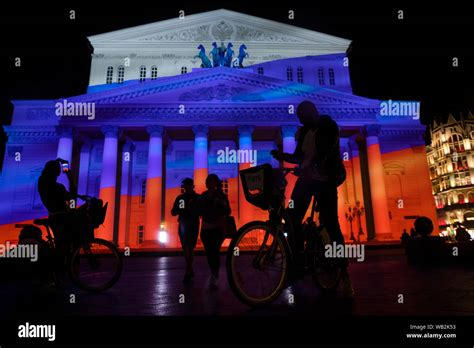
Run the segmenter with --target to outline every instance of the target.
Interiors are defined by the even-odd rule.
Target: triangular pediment
[[[274,44],[301,45],[307,45],[320,47],[336,52],[345,52],[351,42],[348,40],[302,28],[224,9],[202,13],[187,15],[182,19],[177,17],[172,19],[88,37],[94,47],[112,45],[145,44],[200,43],[209,44],[213,42],[225,42],[244,43],[248,45],[270,45]]]
[[[245,70],[220,67],[222,68],[203,69],[186,74],[163,78],[156,80],[119,87],[109,90],[68,98],[72,101],[89,102],[95,102],[99,108],[102,105],[172,104],[201,103],[265,103],[272,104],[293,103],[302,100],[313,100],[316,105],[336,105],[340,107],[378,107],[379,101],[324,88],[296,83],[260,75]]]

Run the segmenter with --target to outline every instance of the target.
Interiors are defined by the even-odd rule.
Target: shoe
[[[341,278],[342,282],[342,294],[343,298],[348,299],[354,299],[355,295],[355,292],[351,281],[348,273],[344,271]]]

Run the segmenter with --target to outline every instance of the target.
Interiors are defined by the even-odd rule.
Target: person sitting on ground
[[[437,264],[441,261],[443,254],[444,239],[438,236],[433,236],[431,235],[434,229],[433,222],[427,217],[423,216],[417,218],[414,224],[414,228],[416,235],[415,237],[409,239],[406,250],[409,263],[416,264]]]

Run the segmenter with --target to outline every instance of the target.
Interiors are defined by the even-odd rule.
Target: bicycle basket
[[[104,200],[93,198],[90,200],[89,207],[89,215],[90,215],[94,230],[96,228],[97,228],[104,222],[108,205],[108,203],[107,202],[104,206],[103,201]]]
[[[275,197],[274,192],[274,170],[270,164],[265,164],[242,170],[239,172],[246,200],[253,205],[265,210],[268,210]]]

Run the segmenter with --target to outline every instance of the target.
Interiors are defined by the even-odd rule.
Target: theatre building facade
[[[359,241],[398,239],[403,229],[411,227],[416,216],[424,215],[436,220],[436,215],[423,139],[424,127],[413,117],[380,115],[381,101],[354,95],[351,88],[348,60],[345,53],[351,41],[332,36],[227,10],[218,10],[88,37],[93,47],[89,89],[86,94],[54,100],[13,100],[14,112],[11,125],[4,127],[8,138],[0,182],[0,240],[16,241],[18,233],[13,224],[48,215],[36,191],[38,178],[46,161],[59,157],[69,160],[78,185],[78,193],[101,197],[110,204],[106,220],[96,235],[114,241],[121,247],[142,248],[178,248],[177,219],[170,212],[174,200],[181,191],[181,181],[188,176],[194,178],[197,192],[203,192],[206,175],[214,172],[221,178],[239,226],[254,219],[266,219],[265,214],[245,201],[238,175],[240,169],[263,163],[279,164],[270,157],[270,150],[278,148],[289,153],[295,149],[298,120],[295,113],[298,102],[312,100],[322,114],[329,114],[340,126],[341,154],[348,173],[347,180],[339,189],[339,218],[346,240],[351,240],[351,231]],[[359,222],[345,214],[357,203],[365,208]],[[290,177],[287,189],[290,193],[296,178]],[[60,181],[69,186],[61,176]]]

